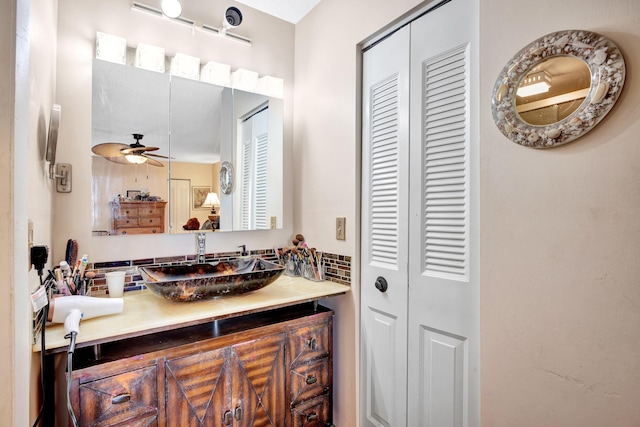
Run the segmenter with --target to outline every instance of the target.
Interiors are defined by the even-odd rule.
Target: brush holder
[[[286,261],[285,268],[285,275],[294,277],[301,276],[302,272],[302,262],[299,260],[290,259]]]
[[[325,268],[324,264],[317,266],[308,262],[304,262],[302,269],[302,276],[306,279],[317,282],[325,280]]]

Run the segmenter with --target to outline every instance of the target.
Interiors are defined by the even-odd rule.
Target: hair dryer
[[[74,296],[65,296],[51,299],[48,314],[48,321],[56,323],[64,323],[65,334],[69,334],[72,332],[79,333],[79,324],[81,319],[88,319],[113,314],[121,313],[123,310],[123,298],[102,298],[72,295]]]

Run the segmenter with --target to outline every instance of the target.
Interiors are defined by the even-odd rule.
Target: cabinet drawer
[[[80,426],[87,426],[134,425],[157,426],[158,411],[157,390],[157,369],[154,365],[110,376],[80,383],[78,391],[78,405],[75,409]]]
[[[159,226],[161,223],[161,218],[157,217],[140,217],[138,220],[139,225],[142,227],[150,227]]]
[[[301,365],[291,370],[291,382],[290,386],[291,400],[291,406],[293,407],[301,403],[321,395],[329,393],[331,386],[331,379],[329,361],[328,357],[311,363]]]
[[[144,208],[142,207],[138,209],[140,218],[141,217],[160,217],[163,213],[164,209],[156,208]]]
[[[329,396],[324,396],[310,401],[296,407],[291,411],[292,427],[301,427],[321,424],[330,425],[332,421],[331,418],[331,406]]]
[[[116,230],[116,234],[121,235],[144,234],[160,234],[164,232],[162,227],[159,226],[155,227],[133,227],[129,228],[125,227],[121,227]]]
[[[316,323],[296,329],[290,331],[288,340],[289,348],[289,355],[292,367],[295,365],[326,356],[330,353],[330,346],[331,342],[329,322],[325,320],[320,322]]]
[[[114,218],[118,219],[129,218],[136,218],[140,215],[139,214],[138,208],[120,207],[114,207],[113,210],[113,214]]]
[[[115,220],[115,224],[116,228],[138,227],[139,223],[138,218],[121,218]]]

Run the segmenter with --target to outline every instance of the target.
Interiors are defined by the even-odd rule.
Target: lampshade
[[[209,192],[206,197],[205,200],[201,206],[204,207],[208,208],[212,208],[211,213],[211,214],[215,214],[215,208],[220,206],[220,201],[216,192]]]

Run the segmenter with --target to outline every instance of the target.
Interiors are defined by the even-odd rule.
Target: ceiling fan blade
[[[164,167],[164,164],[158,161],[153,159],[146,156],[144,157],[147,157],[147,164],[158,167]]]
[[[99,144],[92,147],[92,152],[98,155],[105,157],[118,157],[122,156],[121,150],[125,148],[129,148],[129,145],[120,143],[110,142]]]
[[[151,156],[154,157],[158,158],[171,159],[171,157],[157,154],[148,153],[144,153],[144,156],[147,157]]]
[[[123,154],[131,154],[140,153],[148,151],[154,151],[159,150],[159,147],[136,146],[128,146],[125,148],[123,148],[119,151]]]

